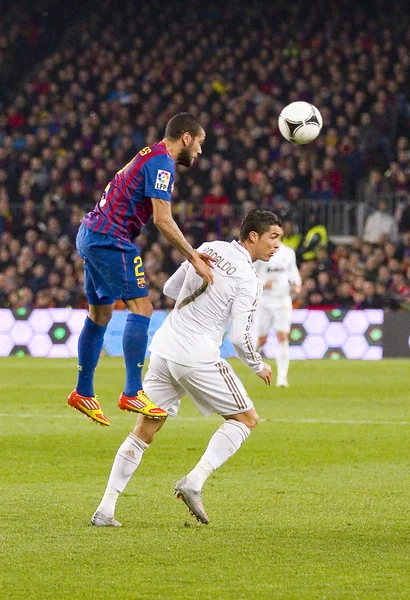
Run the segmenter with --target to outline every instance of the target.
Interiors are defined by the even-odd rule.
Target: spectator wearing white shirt
[[[378,202],[377,208],[367,219],[365,224],[363,236],[364,241],[373,244],[380,242],[383,238],[387,238],[394,242],[398,240],[399,235],[397,223],[393,216],[387,213],[387,204],[383,199]]]

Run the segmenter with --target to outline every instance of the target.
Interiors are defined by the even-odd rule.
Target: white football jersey
[[[211,286],[198,275],[188,261],[184,262],[170,279],[165,283],[164,294],[176,300],[175,307],[155,334],[149,348],[151,352],[180,364],[193,367],[217,362],[220,358],[220,349],[227,326],[231,322],[229,336],[240,358],[256,373],[263,369],[263,361],[260,355],[255,349],[249,331],[253,316],[262,291],[262,287],[248,251],[236,241],[230,242],[215,241],[203,244],[198,250],[216,258],[213,271],[215,281]]]
[[[268,281],[273,281],[272,288],[264,288],[262,298],[289,296],[291,289],[290,284],[301,285],[301,278],[296,263],[296,256],[294,250],[281,243],[279,248],[276,253],[272,256],[268,262],[256,261],[255,266],[258,272],[263,286]]]

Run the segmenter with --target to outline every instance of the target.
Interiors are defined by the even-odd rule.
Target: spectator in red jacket
[[[202,213],[205,220],[210,221],[225,214],[225,208],[229,206],[231,202],[231,200],[224,192],[222,185],[218,183],[214,185],[211,189],[211,193],[205,196],[203,203],[203,209]]]

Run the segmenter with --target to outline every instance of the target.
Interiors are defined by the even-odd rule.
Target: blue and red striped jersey
[[[142,226],[146,224],[152,214],[152,205],[151,198],[157,198],[170,201],[175,172],[175,164],[168,152],[164,143],[160,142],[143,148],[129,163],[119,170],[107,186],[95,208],[82,218],[82,222],[90,230],[129,240],[139,235]]]

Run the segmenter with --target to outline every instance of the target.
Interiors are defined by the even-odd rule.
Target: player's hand
[[[265,383],[267,385],[271,385],[272,377],[272,370],[269,364],[265,363],[264,362],[264,366],[261,371],[257,373],[257,376],[261,378]]]
[[[266,281],[266,282],[264,286],[265,289],[272,289],[273,285],[273,280],[270,280]]]
[[[198,256],[206,263],[207,263],[210,268],[213,269],[214,267],[214,263],[215,263],[217,259],[214,257],[212,257],[205,253],[201,253],[197,252]]]
[[[205,279],[208,283],[213,284],[214,278],[211,269],[213,269],[213,264],[216,260],[216,259],[206,254],[195,251],[192,258],[190,262],[194,268],[197,274]]]

